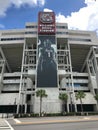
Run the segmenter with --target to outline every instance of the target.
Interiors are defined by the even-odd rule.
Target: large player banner
[[[55,41],[55,36],[41,36],[41,34],[38,38],[38,51],[37,66],[37,87],[57,87],[57,60],[56,56],[57,52]]]
[[[51,36],[53,35],[48,36],[46,35],[39,35],[38,38],[38,51],[37,66],[37,87],[55,87],[59,86],[57,84],[57,62],[56,58],[57,59],[56,55],[57,53],[56,44],[55,35]]]
[[[37,57],[37,87],[56,87],[58,86],[57,77],[57,55],[56,57],[57,51],[55,35],[55,16],[54,12],[39,12],[38,19],[38,42],[37,47],[38,51],[36,52],[38,52]]]

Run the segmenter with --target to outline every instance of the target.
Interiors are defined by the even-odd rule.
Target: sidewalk
[[[12,130],[12,129],[9,124],[5,119],[0,118],[0,130]]]
[[[91,121],[98,121],[98,116],[65,116],[63,117],[42,117],[34,118],[36,117],[32,118],[18,118],[13,120],[17,123],[15,124],[39,124],[54,123],[65,123],[76,122]]]

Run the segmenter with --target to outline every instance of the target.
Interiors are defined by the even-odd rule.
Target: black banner
[[[55,35],[39,35],[38,38],[38,48],[37,46],[38,50],[37,65],[37,87],[56,87],[58,86],[57,81],[57,58],[56,54],[57,56],[57,51],[56,42]]]

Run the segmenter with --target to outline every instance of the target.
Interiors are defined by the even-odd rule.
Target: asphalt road
[[[47,124],[49,123],[45,124],[28,124],[30,125],[26,124],[19,125],[15,125],[11,126],[15,129],[13,130],[98,130],[98,121],[88,121],[86,122],[76,122],[70,123],[72,122],[69,123],[65,122],[67,123],[62,122],[64,123],[53,123]]]

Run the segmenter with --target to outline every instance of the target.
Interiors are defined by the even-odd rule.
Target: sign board
[[[42,34],[42,35],[46,34],[45,35],[47,34],[52,35],[50,34],[54,35],[55,33],[55,16],[54,12],[39,12],[38,19],[38,34]]]

